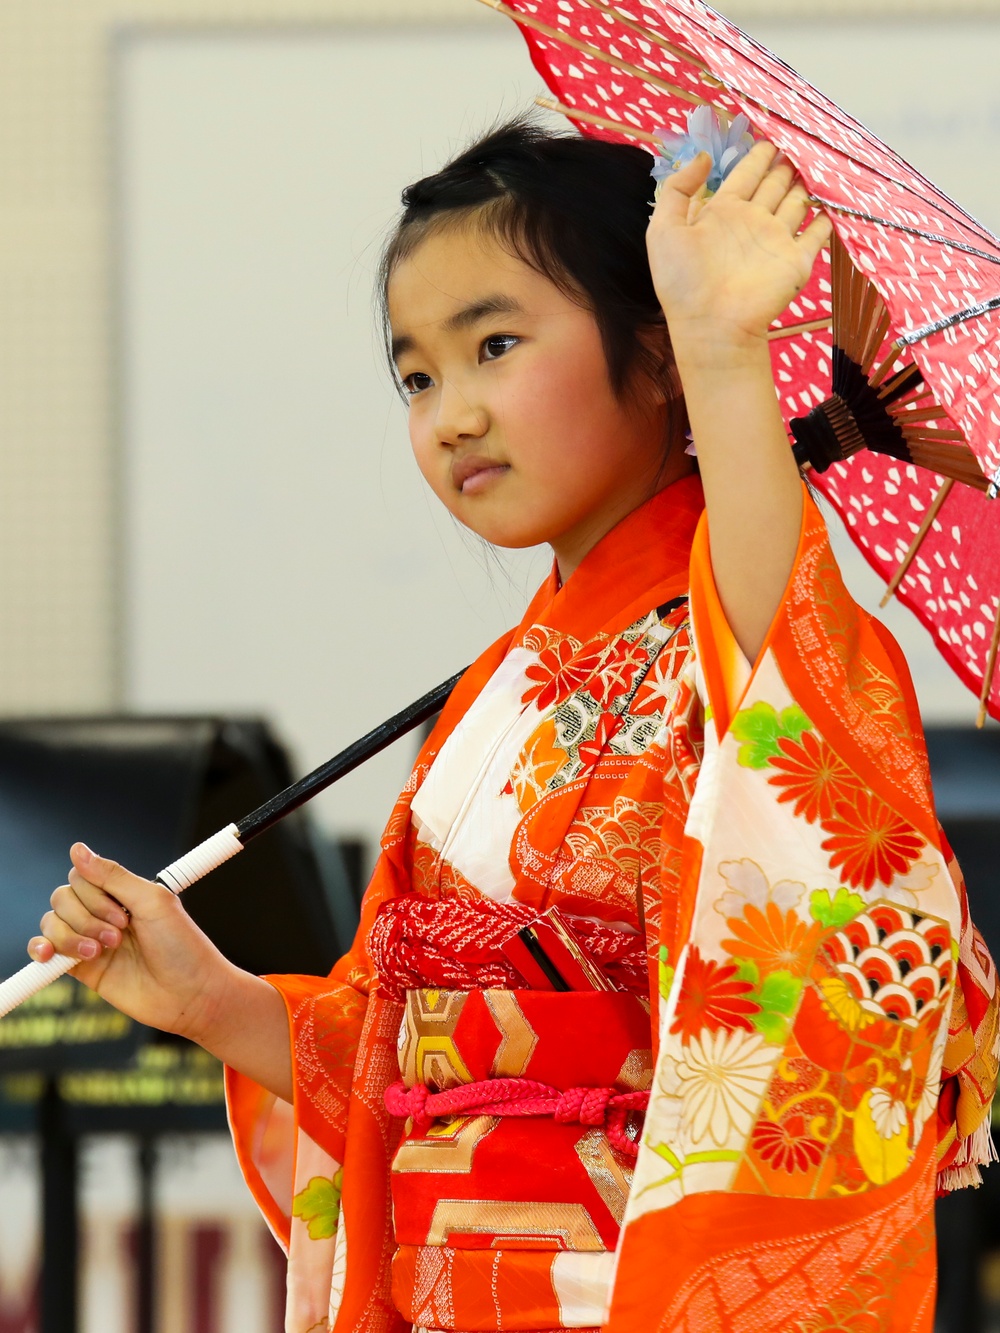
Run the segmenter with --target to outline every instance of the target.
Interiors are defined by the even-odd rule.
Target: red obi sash
[[[467,1115],[420,1125],[411,1120],[391,1167],[396,1243],[406,1246],[445,1246],[463,1250],[495,1249],[604,1251],[614,1249],[631,1181],[632,1154],[611,1146],[605,1109],[606,1101],[645,1090],[651,1081],[650,1022],[647,1002],[628,992],[449,991],[409,990],[400,1035],[400,1067],[404,1085],[445,1091],[484,1080],[526,1079],[558,1091],[582,1088],[604,1089],[588,1109],[585,1097],[572,1098],[565,1115]]]

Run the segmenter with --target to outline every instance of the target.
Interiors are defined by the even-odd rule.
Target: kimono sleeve
[[[961,887],[936,821],[918,712],[903,658],[888,632],[852,600],[842,582],[820,513],[806,492],[799,544],[789,583],[756,663],[745,660],[726,622],[712,576],[706,519],[701,519],[691,559],[691,607],[699,690],[705,717],[705,749],[684,832],[675,974],[660,1007],[656,1072],[624,1230],[608,1329],[843,1328],[855,1308],[882,1329],[931,1330],[934,1280],[933,1205],[939,1166],[989,1158],[988,1109],[996,1069],[995,972],[971,929]],[[939,1110],[940,1083],[960,1028],[965,1061],[976,1051],[983,1073],[960,1132]],[[668,1272],[656,1256],[672,1255]]]
[[[328,1325],[332,1309],[342,1294],[345,1274],[344,1205],[350,1207],[344,1192],[348,1115],[365,1120],[356,1108],[359,1084],[373,1060],[381,1067],[393,1052],[394,1029],[378,1021],[379,1002],[368,994],[374,976],[364,943],[376,909],[393,888],[378,866],[363,906],[362,922],[350,952],[340,959],[329,976],[266,976],[281,995],[287,1011],[293,1070],[293,1104],[289,1104],[232,1068],[226,1068],[227,1105],[236,1153],[243,1175],[268,1225],[289,1257],[286,1326],[295,1333]],[[366,1177],[381,1181],[387,1167],[381,1156],[384,1125],[365,1136],[363,1124],[352,1130],[354,1170],[377,1236],[371,1252],[380,1255],[385,1207],[377,1207],[381,1192]],[[375,1139],[377,1163],[364,1160]]]

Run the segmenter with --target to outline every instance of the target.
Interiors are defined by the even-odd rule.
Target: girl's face
[[[563,579],[568,577],[595,543],[628,513],[693,465],[681,451],[663,467],[668,418],[664,393],[648,385],[625,405],[612,391],[598,327],[591,313],[469,221],[434,230],[394,270],[387,290],[394,356],[409,402],[409,432],[418,467],[438,497],[459,521],[494,545],[519,548],[547,542],[553,547]]]

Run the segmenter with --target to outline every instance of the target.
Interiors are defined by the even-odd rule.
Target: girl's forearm
[[[724,338],[689,341],[671,329],[675,356],[683,386],[705,494],[713,573],[724,612],[740,648],[751,663],[756,660],[783,595],[794,563],[802,519],[802,489],[774,386],[768,343],[732,344]]]
[[[223,1062],[289,1103],[293,1098],[293,1078],[289,1026],[283,998],[277,990],[267,982],[228,963],[227,971],[215,988],[216,994],[199,1023],[185,1034]]]

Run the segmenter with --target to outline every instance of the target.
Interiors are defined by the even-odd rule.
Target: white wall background
[[[121,50],[124,430],[127,703],[137,708],[262,711],[275,718],[303,767],[312,765],[464,665],[515,618],[547,566],[546,557],[495,562],[429,498],[410,455],[403,408],[389,383],[372,314],[372,275],[402,185],[436,168],[446,155],[498,115],[528,105],[536,87],[515,30],[502,24],[495,30],[353,30],[296,37],[141,38]],[[326,821],[376,837],[406,774],[414,746],[407,741],[320,800]]]
[[[465,663],[518,614],[546,562],[519,558],[494,569],[426,495],[408,453],[404,417],[383,371],[371,316],[371,276],[379,245],[404,183],[436,167],[474,132],[527,104],[540,86],[514,28],[500,22],[489,28],[319,30],[304,36],[137,34],[118,46],[119,184],[121,259],[126,701],[133,708],[264,712],[274,719],[305,770]],[[970,20],[914,23],[755,23],[754,33],[902,151],[989,224],[1000,227],[1000,186],[994,164],[1000,100],[994,73],[1000,56],[1000,25]],[[328,825],[376,837],[407,769],[413,746],[404,743],[321,799],[318,812]],[[971,720],[975,706],[906,612],[885,615],[910,655],[927,720]],[[845,540],[838,542],[855,594],[872,606],[882,590]]]

